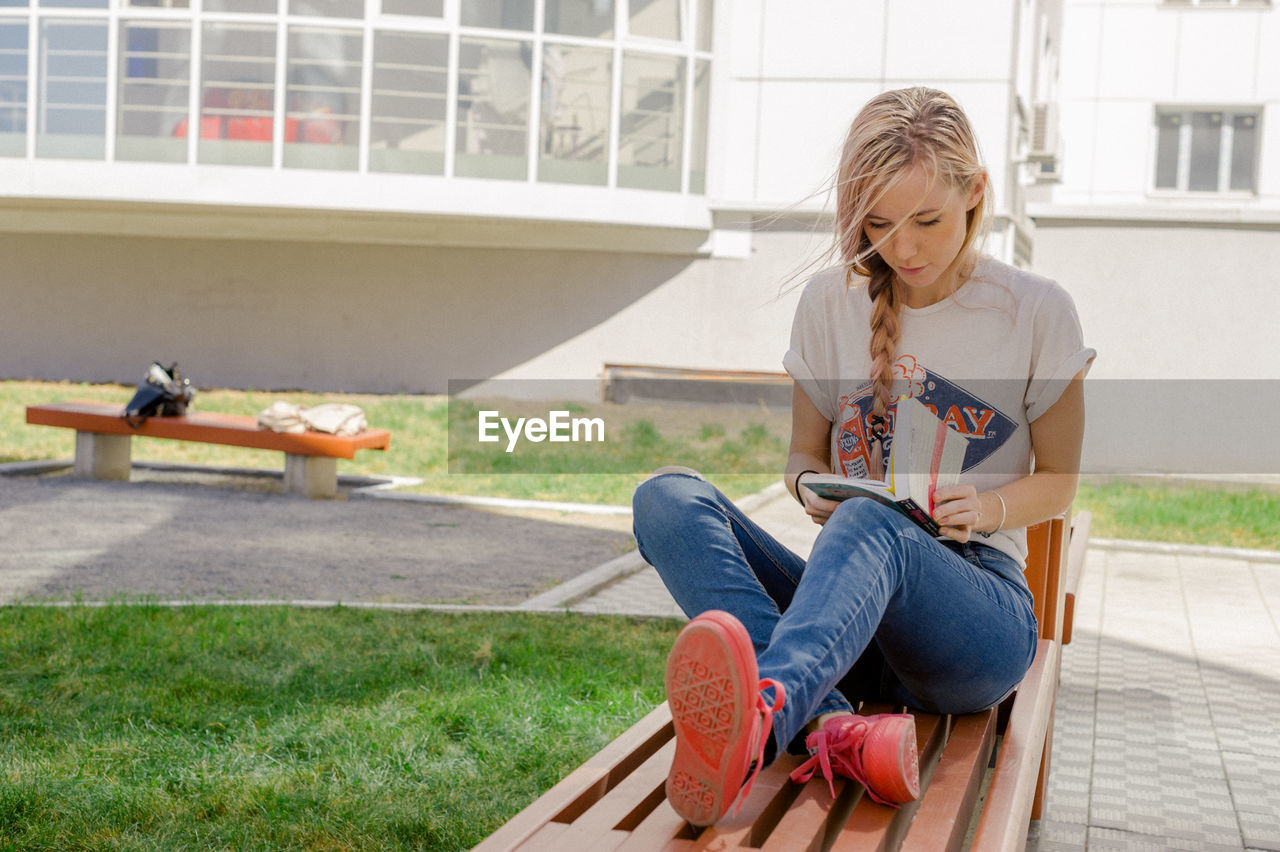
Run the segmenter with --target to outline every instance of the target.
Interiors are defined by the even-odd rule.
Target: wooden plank
[[[706,828],[691,846],[690,850],[725,850],[739,848],[758,848],[784,815],[800,789],[789,780],[789,774],[799,762],[789,755],[777,760],[756,777],[749,795],[736,813],[732,808],[714,825]]]
[[[842,794],[849,782],[838,776],[835,781],[835,799],[825,780],[818,777],[805,784],[787,812],[778,823],[762,847],[765,852],[817,852],[825,847],[827,836],[842,824],[847,814],[847,807],[851,798]]]
[[[367,429],[353,436],[341,436],[311,431],[299,434],[279,433],[260,428],[254,417],[207,412],[194,412],[178,417],[151,417],[135,428],[123,419],[123,407],[109,404],[86,402],[64,402],[26,408],[26,423],[60,427],[95,433],[174,439],[279,451],[296,455],[324,456],[351,459],[359,449],[388,449],[390,433],[380,429]]]
[[[1083,574],[1091,525],[1091,512],[1076,513],[1073,519],[1065,574],[1064,591],[1063,630],[1062,645],[1070,644],[1072,638],[1075,600]]]
[[[1049,520],[1049,531],[1046,543],[1048,549],[1045,561],[1044,616],[1041,624],[1040,637],[1062,642],[1063,613],[1062,600],[1065,583],[1065,559],[1067,551],[1067,537],[1069,530],[1064,517],[1060,516]]]
[[[1045,596],[1048,568],[1047,561],[1049,548],[1048,544],[1050,532],[1048,521],[1028,526],[1026,532],[1028,551],[1024,575],[1034,599],[1034,611],[1040,630],[1040,635],[1044,638],[1045,612]]]
[[[650,852],[661,849],[685,849],[692,845],[692,837],[698,832],[689,826],[674,810],[664,796],[655,809],[632,830],[629,837],[618,847],[617,852]]]
[[[1020,686],[1009,720],[973,845],[972,850],[1022,850],[1025,845],[1041,758],[1046,741],[1050,712],[1056,691],[1061,646],[1057,642],[1041,639],[1030,670]]]
[[[620,827],[628,822],[639,823],[643,817],[636,814],[637,808],[648,806],[652,809],[663,797],[663,788],[675,751],[675,742],[673,738],[667,742],[649,758],[618,780],[614,787],[598,799],[573,820],[568,830],[555,836],[553,842],[545,843],[536,835],[521,849],[566,852],[602,852],[621,844],[630,832]],[[616,843],[605,844],[604,839],[612,833],[616,834]]]
[[[897,848],[907,834],[920,803],[919,799],[896,808],[879,804],[864,795],[859,798],[849,818],[831,845],[832,852],[852,852],[856,850],[885,850]],[[934,772],[948,740],[950,729],[947,717],[921,713],[915,715],[922,793],[927,790]]]
[[[925,793],[902,849],[923,852],[939,852],[959,849],[963,843],[995,740],[997,711],[993,709],[984,712],[953,717],[953,731]]]
[[[473,852],[497,852],[516,849],[544,825],[554,820],[569,821],[615,785],[633,767],[640,764],[674,737],[669,708],[664,702],[582,764],[475,847]]]

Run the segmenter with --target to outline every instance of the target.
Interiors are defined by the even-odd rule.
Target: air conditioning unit
[[[1059,139],[1057,105],[1053,103],[1038,103],[1033,106],[1033,123],[1031,137],[1031,157],[1056,154],[1059,147]]]
[[[1061,139],[1059,131],[1057,103],[1043,102],[1034,104],[1030,148],[1027,159],[1035,167],[1034,178],[1037,182],[1054,182],[1060,179]]]

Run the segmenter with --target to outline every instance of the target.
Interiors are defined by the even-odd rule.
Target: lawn
[[[460,850],[469,848],[662,700],[662,667],[677,626],[674,621],[556,615],[413,613],[342,609],[116,606],[101,608],[0,608],[0,850]]]

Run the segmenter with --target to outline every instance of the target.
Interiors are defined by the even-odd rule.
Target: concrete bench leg
[[[131,437],[127,435],[104,434],[81,431],[77,431],[74,470],[76,476],[87,478],[109,480],[129,480],[131,471]]]
[[[284,478],[284,492],[300,494],[310,498],[333,498],[337,492],[337,458],[286,454]]]

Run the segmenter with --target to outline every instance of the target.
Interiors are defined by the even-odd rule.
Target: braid
[[[870,273],[867,292],[873,304],[870,322],[871,332],[870,344],[872,392],[870,463],[870,476],[874,479],[882,479],[884,475],[883,445],[889,407],[892,398],[893,364],[901,329],[898,313],[898,301],[892,270],[877,254],[867,262]]]
[[[901,335],[901,286],[892,269],[879,254],[880,245],[892,239],[896,227],[872,240],[865,227],[871,212],[907,170],[916,165],[953,190],[968,192],[982,180],[982,193],[966,214],[965,240],[956,257],[965,257],[979,233],[985,216],[986,177],[970,122],[953,98],[935,89],[916,87],[883,92],[868,102],[855,118],[845,139],[835,178],[835,240],[833,249],[847,268],[847,284],[852,286],[854,275],[865,280],[871,304],[869,355],[872,404],[867,420],[870,434],[870,476],[880,480],[884,474],[884,447],[888,413],[893,401],[894,366]]]

